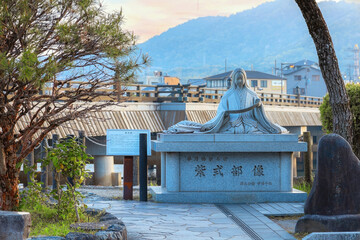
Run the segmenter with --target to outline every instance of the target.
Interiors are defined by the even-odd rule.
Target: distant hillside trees
[[[172,28],[160,34],[139,45],[142,50],[150,55],[152,59],[152,71],[159,70],[182,79],[201,78],[217,74],[225,71],[225,60],[226,58],[228,71],[240,67],[250,71],[252,65],[255,70],[272,73],[275,66],[274,61],[277,60],[277,67],[280,67],[280,63],[289,62],[295,62],[304,59],[316,61],[317,57],[316,50],[308,31],[306,24],[297,5],[294,0],[276,0],[265,2],[257,7],[234,14],[227,17],[223,16],[203,17],[191,20]],[[348,75],[351,71],[349,65],[353,65],[353,56],[351,50],[356,43],[360,44],[360,20],[359,15],[360,3],[351,3],[347,1],[320,1],[319,5],[330,30],[338,57],[341,70]]]

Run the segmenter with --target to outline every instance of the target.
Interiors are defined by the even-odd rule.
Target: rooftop
[[[319,64],[313,61],[304,59],[304,60],[299,61],[295,63],[290,63],[284,67],[283,72],[284,75],[286,75],[294,73],[301,70],[305,68],[309,69],[310,68],[321,71],[320,70]]]
[[[293,64],[295,66],[308,66],[317,65],[319,64],[313,61],[304,59],[304,60],[299,61]]]
[[[280,76],[276,76],[274,75],[261,72],[257,71],[252,71],[246,70],[247,78],[250,79],[259,79],[278,80],[286,80],[286,78],[281,78]],[[222,80],[229,77],[232,72],[233,71],[230,71],[211,76],[204,78],[206,80]]]
[[[193,85],[199,86],[204,85],[206,86],[206,81],[203,79],[189,79],[188,82],[188,84]]]

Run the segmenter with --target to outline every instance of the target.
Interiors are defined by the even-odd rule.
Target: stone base
[[[296,225],[295,232],[345,232],[360,231],[360,214],[350,214],[348,215],[336,215],[332,216],[320,215],[305,215],[299,219]]]
[[[303,238],[303,240],[356,240],[360,239],[360,232],[331,232],[321,233],[315,232],[317,233],[312,233]]]
[[[26,212],[0,211],[0,239],[3,240],[14,240],[25,239],[29,236],[31,223],[31,218],[30,213]]]
[[[254,203],[277,202],[304,202],[307,197],[307,193],[295,189],[291,192],[170,192],[163,188],[159,186],[157,187],[150,187],[150,192],[156,202],[179,203]]]

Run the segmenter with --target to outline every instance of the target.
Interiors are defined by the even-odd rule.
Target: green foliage
[[[84,145],[79,145],[75,138],[71,138],[61,142],[54,148],[49,151],[48,156],[45,160],[45,164],[52,162],[55,169],[64,176],[72,178],[74,183],[78,188],[83,181],[84,181],[86,177],[89,177],[89,174],[85,170],[85,164],[88,163],[88,159],[94,159],[84,151],[85,147]]]
[[[71,220],[76,219],[79,221],[85,207],[82,203],[83,196],[75,189],[81,186],[80,185],[89,175],[85,168],[88,159],[92,159],[93,158],[85,153],[85,146],[79,144],[74,138],[70,138],[63,141],[56,145],[56,148],[51,149],[48,153],[48,157],[43,160],[44,165],[49,165],[51,162],[56,171],[55,178],[57,182],[57,188],[52,190],[50,194],[44,193],[40,182],[36,181],[34,176],[35,172],[35,167],[28,167],[25,163],[24,168],[25,173],[30,172],[30,177],[31,181],[25,194],[21,202],[23,208],[34,210],[39,210],[50,206],[51,198],[55,201],[55,206],[53,206],[57,211],[57,215],[56,219],[65,220]],[[64,186],[60,185],[61,178],[66,179],[66,185]]]
[[[29,208],[29,205],[23,204],[23,200],[20,210],[30,212],[31,216],[32,224],[30,236],[60,236],[64,237],[70,232],[76,231],[74,229],[70,229],[70,225],[74,222],[74,218],[67,218],[59,219],[58,216],[57,210],[50,205],[40,205],[43,207],[35,209]],[[99,220],[95,217],[90,217],[82,214],[80,220],[82,222],[94,222]]]
[[[322,123],[322,127],[323,129],[327,134],[332,133],[333,129],[333,119],[332,115],[333,115],[331,107],[329,100],[329,94],[326,94],[323,99],[323,102],[320,107],[320,118]]]
[[[53,76],[73,68],[83,68],[90,65],[104,67],[109,77],[117,64],[128,69],[128,72],[122,72],[126,75],[132,75],[140,65],[146,62],[139,63],[133,60],[130,54],[136,50],[135,43],[135,37],[132,32],[126,31],[122,28],[123,20],[122,12],[106,13],[100,3],[95,0],[76,0],[72,1],[54,0],[37,0],[33,1],[25,0],[0,0],[0,42],[2,57],[0,57],[0,69],[10,69],[6,74],[16,76],[14,82],[19,80],[34,84],[43,84],[50,79],[48,72]],[[87,71],[88,77],[97,71]],[[7,61],[2,61],[4,57]]]
[[[55,176],[57,183],[57,188],[52,190],[51,194],[57,202],[58,217],[63,219],[75,217],[79,222],[82,208],[81,201],[83,196],[76,190],[89,175],[85,168],[88,160],[93,158],[85,152],[85,146],[78,144],[75,138],[69,138],[61,142],[48,152],[48,157],[44,160],[44,164],[47,165],[51,162],[57,173]],[[61,176],[66,180],[66,191],[60,184]],[[78,208],[78,207],[80,207],[80,212]]]
[[[294,183],[294,188],[307,193],[309,195],[310,192],[312,187],[312,184],[306,183],[305,181],[301,181],[301,182]]]
[[[21,201],[20,204],[20,208],[25,208],[28,210],[36,211],[40,211],[47,207],[46,205],[48,204],[49,200],[49,195],[45,192],[41,190],[43,190],[41,185],[42,183],[37,181],[35,177],[36,175],[36,164],[33,166],[29,166],[25,164],[24,165],[24,172],[25,174],[29,173],[30,178],[30,182],[28,184],[27,191],[25,191],[24,196]]]
[[[41,192],[38,184],[36,181],[35,184],[31,183],[29,184],[28,189],[25,194],[22,198],[20,204],[20,210],[23,211],[30,212],[31,216],[32,224],[30,236],[62,236],[64,237],[70,232],[76,231],[74,229],[70,229],[70,225],[76,220],[76,215],[73,208],[69,209],[66,205],[70,203],[65,201],[61,207],[65,207],[68,209],[67,214],[64,212],[59,215],[58,209],[52,204],[49,197],[51,195]],[[82,212],[80,212],[80,222],[96,222],[99,220],[98,217],[91,217],[86,215]],[[41,195],[46,197],[36,197]],[[66,197],[63,199],[66,200]]]
[[[353,150],[357,157],[360,158],[360,140],[359,142],[360,136],[360,84],[346,84],[346,90],[348,95],[350,99],[350,107],[353,117],[353,143],[352,143]],[[328,93],[324,98],[323,102],[320,108],[321,119],[323,128],[326,133],[333,133],[333,116]]]
[[[27,49],[22,55],[18,65],[19,67],[19,80],[26,82],[32,81],[38,77],[37,72],[37,66],[39,63],[36,53],[35,53],[29,49]]]

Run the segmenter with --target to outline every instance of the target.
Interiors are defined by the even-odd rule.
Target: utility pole
[[[281,94],[283,94],[283,66],[287,64],[288,63],[281,63],[280,71],[281,71],[280,75],[281,79]]]
[[[357,82],[360,80],[359,76],[360,78],[360,74],[359,57],[359,52],[360,52],[358,44],[357,43],[354,47],[354,76],[355,81]]]
[[[277,75],[277,62],[275,58],[274,74],[276,77]]]

